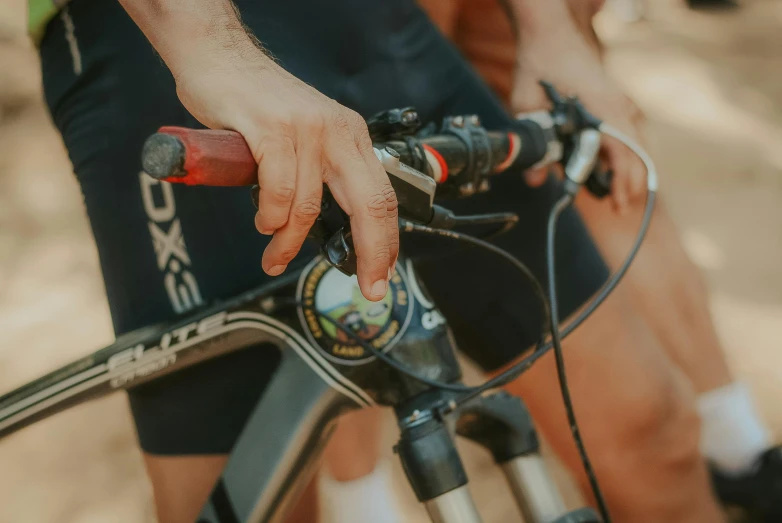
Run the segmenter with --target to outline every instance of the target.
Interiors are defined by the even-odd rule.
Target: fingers
[[[606,138],[605,146],[609,163],[614,173],[611,190],[612,198],[615,211],[621,215],[626,215],[633,204],[640,200],[645,193],[646,183],[646,169],[642,161],[628,148],[616,140]]]
[[[534,188],[540,186],[544,184],[548,177],[548,166],[543,168],[529,170],[524,173],[524,177],[525,181],[529,186]]]
[[[259,163],[258,176],[260,189],[258,198],[259,210],[256,217],[256,226],[261,233],[275,235],[263,254],[262,264],[264,271],[273,276],[281,274],[299,251],[310,229],[319,215],[324,181],[328,184],[335,199],[350,218],[353,242],[357,258],[358,281],[363,295],[371,301],[381,300],[387,294],[388,284],[399,250],[399,239],[396,195],[381,164],[375,155],[365,122],[358,114],[329,101],[315,109],[297,112],[287,125],[288,131],[258,141],[255,156]],[[276,125],[277,133],[286,125]]]
[[[352,112],[341,112],[335,116],[335,132],[329,141],[328,151],[333,151],[330,159],[333,175],[326,180],[337,202],[350,217],[354,245],[358,263],[358,280],[363,296],[372,301],[378,301],[386,295],[391,266],[398,254],[397,200],[386,174],[373,152],[363,120]]]
[[[389,280],[394,272],[399,253],[399,238],[398,205],[395,192],[386,173],[375,154],[365,121],[356,113],[351,121],[351,125],[358,149],[368,166],[368,172],[379,186],[386,203],[386,239],[389,247],[390,263],[388,276]]]
[[[647,181],[647,174],[645,166],[641,160],[633,155],[631,166],[629,167],[628,186],[629,199],[631,203],[635,203],[641,199],[645,192]]]
[[[297,176],[297,158],[293,140],[283,135],[266,138],[262,140],[260,154],[256,156],[258,160],[258,179],[260,188],[259,197],[259,209],[255,220],[258,231],[262,234],[271,235],[287,223],[295,193]]]
[[[290,208],[290,213],[285,224],[274,232],[274,236],[264,252],[262,260],[262,266],[265,272],[272,276],[277,276],[283,273],[287,266],[300,250],[302,245],[321,210],[323,166],[319,152],[315,148],[314,144],[307,146],[303,144],[299,148],[299,152],[297,160],[298,168],[296,179],[296,185]]]

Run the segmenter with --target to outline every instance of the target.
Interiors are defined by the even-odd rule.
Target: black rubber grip
[[[519,155],[514,162],[514,167],[524,169],[528,169],[544,159],[548,150],[548,144],[544,130],[539,124],[531,120],[516,120],[511,129],[518,134],[521,139],[521,147]]]

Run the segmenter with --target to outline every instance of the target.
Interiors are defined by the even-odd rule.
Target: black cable
[[[647,233],[652,217],[657,194],[651,190],[647,196],[644,213],[638,234],[632,247],[622,266],[611,276],[590,301],[573,320],[560,330],[561,339],[565,339],[569,335],[577,328],[604,302],[607,297],[616,287],[626,273],[639,250]],[[530,355],[485,383],[480,387],[482,392],[494,388],[500,387],[512,381],[530,367],[553,347],[553,343],[550,341],[541,345]]]
[[[588,305],[564,328],[561,331],[563,339],[571,333],[584,322],[615,288],[624,276],[635,258],[642,244],[647,232],[652,218],[656,197],[655,192],[650,191],[648,194],[643,217],[639,232],[633,245],[628,255],[623,263],[620,267],[606,282],[595,295]]]
[[[588,480],[604,523],[611,523],[610,515],[598,481],[581,435],[574,409],[567,380],[561,334],[559,328],[559,316],[556,286],[555,243],[557,221],[560,215],[572,202],[574,197],[570,194],[565,194],[553,207],[549,215],[547,230],[547,268],[549,300],[551,313],[550,318],[550,328],[560,389],[569,425],[573,439],[578,451]]]
[[[402,221],[402,231],[434,235],[462,241],[487,250],[500,256],[505,259],[521,272],[532,284],[533,290],[536,296],[540,300],[544,315],[542,333],[546,332],[550,323],[550,315],[548,299],[540,282],[530,270],[521,262],[506,251],[482,239],[476,238],[459,232],[432,228],[410,222]],[[501,374],[488,380],[480,385],[473,387],[462,396],[455,401],[455,405],[461,405],[489,390],[503,386],[511,382],[531,367],[534,363],[552,347],[542,338],[538,343],[534,352]]]
[[[515,226],[519,222],[519,217],[514,213],[502,212],[504,213],[491,213],[476,215],[455,215],[453,222],[455,226],[478,225],[490,225],[503,224],[507,230]]]
[[[482,239],[452,230],[437,229],[427,226],[418,224],[404,220],[402,220],[402,231],[426,234],[444,237],[467,243],[486,250],[499,256],[508,262],[515,268],[520,271],[531,284],[534,293],[540,302],[544,315],[544,325],[548,325],[550,318],[550,307],[545,292],[541,283],[528,267],[508,252],[501,248]]]
[[[373,346],[348,327],[312,306],[306,305],[300,302],[295,303],[304,310],[309,310],[316,314],[319,318],[323,319],[344,333],[365,350],[385,363],[399,371],[401,373],[413,379],[431,387],[461,393],[470,393],[474,387],[461,384],[446,383],[423,376],[412,370],[404,364],[395,360],[382,351]]]
[[[395,360],[369,343],[343,324],[312,307],[294,300],[292,304],[311,311],[344,333],[365,350],[401,373],[415,380],[432,387],[464,394],[463,398],[472,398],[493,387],[486,387],[486,383],[478,386],[468,386],[461,384],[446,383],[428,378],[419,374],[404,364]],[[433,228],[402,220],[403,231],[423,233],[454,239],[486,249],[498,255],[509,262],[531,282],[535,295],[539,298],[544,317],[544,324],[548,326],[550,315],[548,300],[541,284],[528,267],[504,250],[485,241],[463,233]],[[459,397],[459,403],[466,401]],[[530,367],[526,366],[519,374]]]
[[[490,240],[500,236],[508,232],[517,225],[519,220],[518,215],[511,213],[493,213],[495,214],[456,216],[455,226],[478,225],[486,225],[501,224],[501,227],[487,234],[481,235],[480,239],[485,240]]]
[[[510,212],[488,213],[477,215],[457,215],[451,210],[439,205],[434,205],[432,220],[426,225],[431,229],[435,230],[440,229],[452,230],[457,227],[464,226],[476,226],[499,225],[487,233],[481,234],[480,237],[471,235],[472,237],[488,241],[507,233],[517,225],[519,221],[518,215]],[[464,245],[447,251],[448,256],[453,256],[475,245]],[[444,257],[445,253],[440,253],[438,257]],[[431,254],[425,258],[432,258]]]
[[[542,339],[532,353],[500,374],[478,386],[472,387],[459,384],[450,384],[427,378],[418,374],[368,343],[347,327],[327,316],[321,312],[294,301],[294,304],[311,310],[356,341],[361,347],[407,376],[432,387],[463,393],[456,401],[456,405],[460,405],[488,390],[500,387],[514,380],[527,370],[554,346],[553,340],[546,342]],[[638,235],[625,261],[617,271],[600,289],[585,308],[563,329],[557,331],[560,341],[570,334],[585,321],[616,287],[625,274],[640,248],[650,224],[657,194],[651,191],[648,194],[644,213]],[[542,300],[547,327],[551,325],[551,316],[548,299],[540,283],[527,267],[506,251],[480,239],[461,233],[432,228],[404,221],[402,231],[436,235],[467,242],[495,253],[507,260],[529,278],[537,296]]]

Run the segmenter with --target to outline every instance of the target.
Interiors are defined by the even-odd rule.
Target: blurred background
[[[777,441],[782,435],[782,411],[777,404],[782,393],[782,137],[782,0],[745,0],[740,10],[727,13],[690,12],[679,0],[647,1],[645,20],[630,25],[609,10],[600,17],[596,28],[608,47],[608,68],[648,116],[648,142],[662,175],[662,191],[690,253],[710,281],[712,310],[732,368],[752,386]],[[4,392],[113,341],[110,320],[102,289],[96,253],[68,158],[43,106],[36,52],[25,36],[26,0],[0,1],[0,333],[0,391]],[[152,505],[124,396],[120,394],[73,409],[0,441],[0,522],[154,522]],[[482,455],[466,447],[468,470],[488,521],[502,521],[512,508],[493,499],[501,481]],[[410,521],[418,521],[422,516],[404,485],[399,493],[412,504]]]

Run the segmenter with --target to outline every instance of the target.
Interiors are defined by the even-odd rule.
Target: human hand
[[[574,32],[565,37],[561,34],[556,35],[556,41],[537,40],[527,41],[519,52],[516,75],[511,100],[511,107],[516,112],[530,112],[547,107],[549,103],[539,83],[541,79],[550,82],[559,90],[577,96],[591,113],[627,134],[636,141],[640,141],[643,115],[636,105],[608,78],[596,53],[583,39],[580,34]],[[628,148],[616,139],[604,136],[602,140],[601,158],[613,172],[611,194],[614,209],[622,215],[645,194],[646,172],[643,162]],[[547,168],[526,172],[526,181],[533,186],[542,185],[548,174]]]
[[[220,51],[172,68],[177,82],[177,92],[185,107],[202,123],[210,128],[235,130],[243,135],[258,165],[259,207],[255,222],[259,233],[274,236],[263,254],[262,267],[272,277],[281,274],[299,251],[320,210],[323,184],[327,184],[340,207],[349,215],[357,257],[359,286],[366,299],[377,301],[386,296],[389,276],[397,259],[399,244],[396,197],[385,171],[374,153],[366,124],[361,116],[330,99],[283,70],[248,40],[249,45]]]

